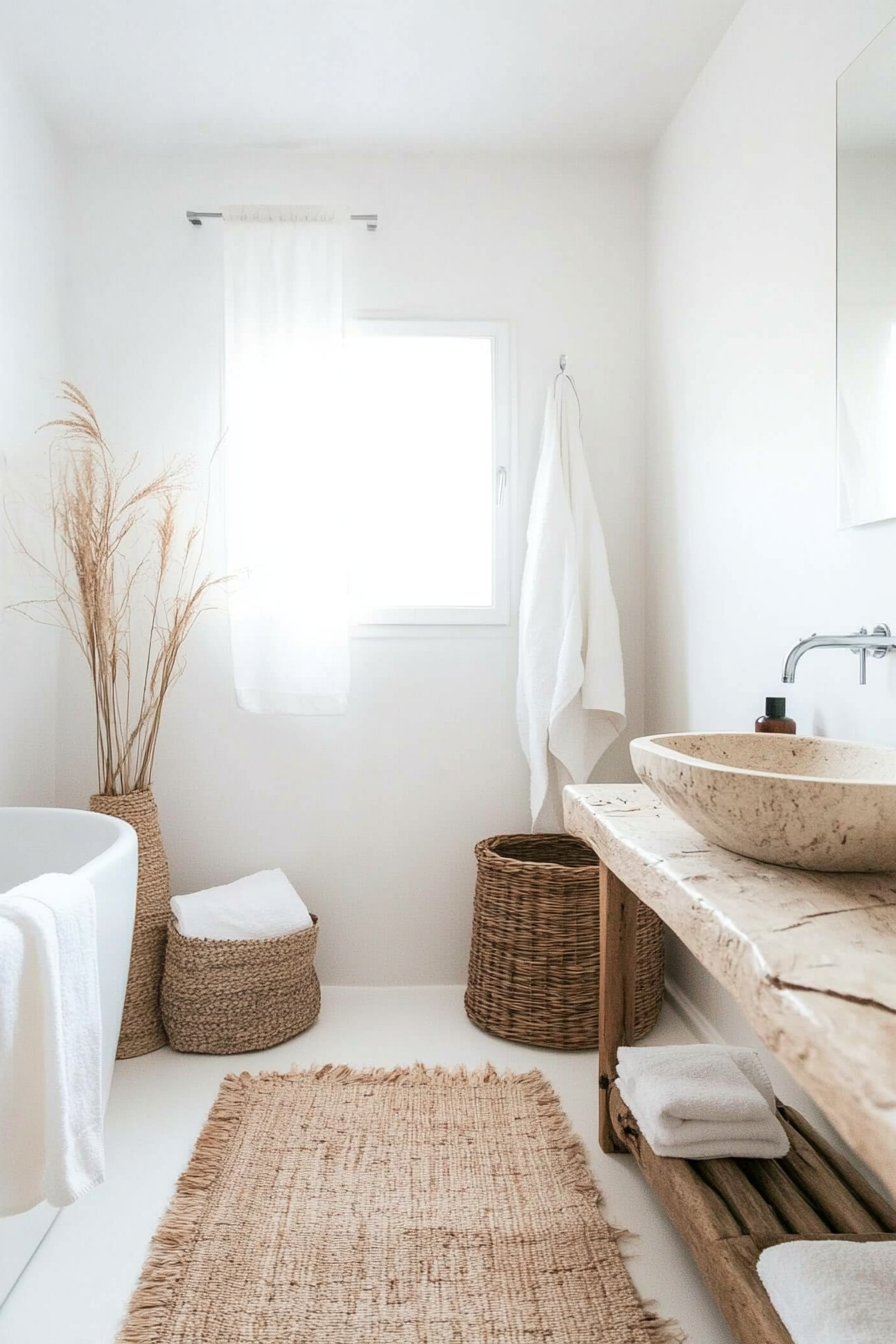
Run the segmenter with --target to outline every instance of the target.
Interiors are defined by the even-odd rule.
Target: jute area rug
[[[157,1233],[118,1339],[120,1344],[548,1344],[656,1344],[676,1337],[640,1302],[618,1249],[618,1236],[598,1211],[599,1196],[584,1155],[552,1090],[538,1071],[518,1075],[423,1068],[371,1072],[328,1066],[314,1071],[227,1076]]]

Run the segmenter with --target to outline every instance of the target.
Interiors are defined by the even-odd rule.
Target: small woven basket
[[[495,836],[478,842],[475,850],[478,866],[466,1003],[467,1016],[481,1029],[507,1039],[560,1050],[592,1049],[598,1046],[599,948],[599,859],[585,842],[560,834]],[[635,1040],[649,1032],[658,1018],[664,995],[664,950],[662,922],[647,906],[638,909]]]
[[[170,1046],[176,1051],[209,1054],[232,1054],[268,1048],[289,1039],[309,1027],[320,1015],[320,985],[313,965],[318,933],[318,919],[312,914],[313,926],[281,937],[253,940],[226,940],[185,937],[170,921],[161,994],[161,1011]]]

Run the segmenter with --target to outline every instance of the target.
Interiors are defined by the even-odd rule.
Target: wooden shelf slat
[[[741,1159],[739,1164],[754,1187],[775,1211],[788,1232],[800,1236],[829,1236],[831,1230],[821,1215],[805,1197],[797,1185],[791,1181],[779,1163],[760,1160]]]
[[[842,1181],[846,1181],[857,1199],[869,1211],[880,1227],[888,1232],[896,1233],[896,1210],[843,1155],[810,1125],[799,1112],[788,1106],[781,1104],[779,1110],[782,1119],[800,1133],[826,1161]]]
[[[608,1090],[609,1116],[618,1145],[632,1153],[688,1247],[740,1344],[793,1344],[759,1280],[756,1265],[762,1249],[796,1239],[871,1241],[896,1239],[884,1225],[896,1223],[896,1212],[841,1158],[837,1170],[822,1151],[830,1147],[798,1112],[778,1106],[792,1146],[788,1157],[773,1160],[721,1159],[693,1161],[657,1157],[645,1139],[614,1084]],[[859,1199],[872,1196],[878,1218]]]
[[[815,1145],[782,1114],[781,1118],[791,1143],[791,1148],[786,1157],[780,1159],[783,1170],[803,1191],[833,1232],[871,1234],[885,1230],[880,1223],[855,1196],[842,1178],[817,1151]]]
[[[703,1178],[723,1199],[737,1221],[741,1223],[743,1232],[753,1236],[773,1237],[786,1235],[788,1229],[781,1221],[774,1210],[750,1182],[748,1177],[733,1159],[696,1160],[692,1165]]]

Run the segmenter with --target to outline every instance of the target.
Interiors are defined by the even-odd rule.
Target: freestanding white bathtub
[[[96,895],[97,935],[103,1034],[103,1105],[108,1101],[126,986],[135,907],[137,868],[137,836],[132,827],[116,818],[84,811],[47,808],[0,808],[0,893],[45,872],[81,873],[91,881]],[[60,1211],[44,1203],[23,1214],[0,1219],[0,1303],[4,1299]]]

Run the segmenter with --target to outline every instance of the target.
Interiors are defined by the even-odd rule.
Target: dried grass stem
[[[10,523],[16,543],[53,585],[53,597],[16,604],[15,609],[37,620],[63,627],[71,635],[88,663],[96,708],[96,754],[99,792],[110,796],[150,787],[164,703],[171,687],[182,671],[182,647],[199,614],[207,607],[211,590],[224,580],[201,574],[202,528],[194,525],[180,541],[177,512],[188,486],[189,472],[185,462],[170,463],[144,484],[137,484],[138,456],[121,465],[105,441],[92,406],[74,383],[62,382],[67,414],[44,427],[57,430],[50,452],[49,514],[53,533],[53,561],[45,564]]]

